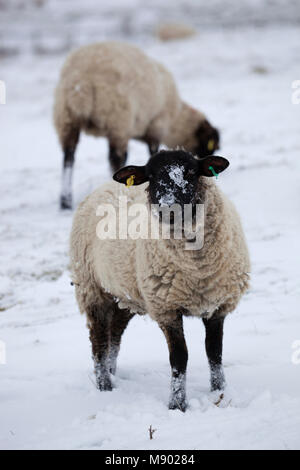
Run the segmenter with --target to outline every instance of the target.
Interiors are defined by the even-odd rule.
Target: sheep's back
[[[128,132],[132,133],[131,137],[141,137],[146,131],[150,123],[168,104],[169,89],[176,89],[172,77],[162,66],[146,56],[142,51],[132,45],[115,42],[105,42],[82,47],[69,55],[62,70],[59,87],[63,92],[66,104],[73,116],[79,120],[88,120],[87,126],[97,128],[105,135],[113,126],[118,127],[118,121],[123,128],[129,126]]]

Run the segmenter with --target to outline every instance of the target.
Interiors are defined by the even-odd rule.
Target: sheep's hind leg
[[[226,387],[225,378],[222,363],[223,335],[224,317],[220,317],[214,318],[209,319],[203,319],[206,331],[206,338],[205,342],[207,355],[210,368],[211,380],[211,391],[222,390]]]
[[[72,181],[74,161],[74,157],[76,148],[79,138],[79,131],[76,127],[68,131],[68,132],[64,138],[63,146],[64,156],[63,168],[62,187],[60,203],[61,205],[61,209],[72,209]]]
[[[105,303],[92,305],[87,309],[88,325],[90,332],[90,338],[92,345],[92,351],[95,369],[97,388],[101,391],[108,391],[112,390],[109,368],[109,353],[110,337],[111,325],[113,310],[113,306],[112,302],[103,302]]]
[[[148,146],[149,152],[151,156],[155,154],[159,151],[159,141],[155,139],[145,137],[145,141]]]
[[[127,158],[127,150],[122,151],[115,146],[110,143],[109,148],[109,160],[112,172],[114,173],[124,166],[126,162]]]
[[[119,309],[118,305],[119,304],[115,303],[113,316],[111,324],[111,337],[109,355],[109,369],[112,374],[116,374],[116,370],[117,358],[119,353],[121,341],[122,336],[129,322],[134,315],[129,310],[123,309]]]
[[[179,315],[167,324],[165,323],[159,325],[165,336],[168,344],[170,357],[170,363],[172,371],[171,386],[171,394],[169,404],[169,409],[178,409],[184,412],[186,409],[186,370],[188,358],[188,353],[183,330],[183,326],[182,315]]]

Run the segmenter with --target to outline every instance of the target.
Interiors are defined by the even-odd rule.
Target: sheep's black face
[[[197,145],[195,149],[195,153],[200,157],[203,157],[207,155],[213,155],[215,151],[219,149],[220,140],[220,136],[219,131],[215,128],[206,120],[199,125],[196,131],[196,135]]]
[[[146,165],[149,182],[149,199],[151,204],[156,204],[162,207],[167,206],[169,207],[175,204],[179,204],[183,208],[185,204],[194,204],[197,193],[199,175],[198,172],[198,161],[189,153],[182,151],[171,151],[169,152],[161,152],[153,156]]]
[[[199,191],[199,177],[202,176],[212,177],[223,171],[228,167],[229,163],[225,158],[216,156],[210,156],[200,159],[185,151],[180,150],[176,151],[161,151],[151,157],[146,166],[128,166],[121,169],[113,175],[115,181],[131,186],[149,182],[148,190],[150,203],[161,207],[179,204],[183,209],[185,204],[196,204]]]

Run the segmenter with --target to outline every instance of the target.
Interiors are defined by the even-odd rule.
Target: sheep
[[[186,410],[186,393],[185,388],[188,353],[183,330],[182,316],[194,316],[203,319],[206,331],[206,347],[211,377],[211,390],[224,390],[225,380],[222,364],[223,323],[226,315],[234,310],[242,296],[248,290],[250,265],[247,247],[239,217],[233,205],[219,189],[211,177],[224,171],[230,163],[224,157],[210,156],[199,159],[184,150],[162,151],[152,156],[145,166],[128,166],[116,171],[114,181],[105,184],[85,199],[79,206],[74,217],[71,239],[71,266],[77,301],[81,313],[86,313],[89,327],[98,389],[111,390],[112,386],[110,372],[115,374],[117,357],[120,347],[122,334],[131,318],[137,313],[142,315],[147,314],[158,323],[168,342],[172,375],[169,408]],[[171,192],[173,196],[171,203],[185,210],[188,203],[194,208],[204,203],[204,220],[193,224],[196,232],[204,227],[204,243],[201,249],[185,249],[193,240],[189,235],[178,240],[171,236],[167,239],[122,239],[118,236],[114,239],[102,239],[96,235],[98,220],[97,207],[107,203],[114,208],[118,217],[119,197],[130,197],[129,207],[136,203],[149,207],[162,209]],[[151,210],[151,217],[163,224],[158,212]],[[119,184],[133,185],[129,189]]]
[[[179,146],[204,156],[215,151],[219,144],[219,132],[209,123],[204,114],[196,110],[180,99],[173,77],[164,66],[148,57],[135,46],[112,41],[84,46],[71,53],[63,66],[55,94],[54,109],[54,123],[64,155],[63,170],[63,180],[61,196],[61,209],[72,209],[72,176],[75,152],[81,131],[94,136],[107,137],[109,144],[109,160],[113,173],[126,164],[128,141],[133,138],[147,143],[151,155],[157,152],[160,144],[173,148]]]
[[[182,23],[164,23],[160,24],[156,30],[156,34],[161,41],[169,41],[183,39],[188,38],[197,34],[196,30],[192,26]]]

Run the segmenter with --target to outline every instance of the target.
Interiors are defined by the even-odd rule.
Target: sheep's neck
[[[195,147],[196,143],[196,138],[193,137],[193,130],[195,132],[201,121],[205,119],[204,114],[193,108],[189,105],[183,102],[179,112],[179,113],[174,116],[173,121],[170,127],[168,135],[165,138],[165,144],[170,148],[175,148],[178,146],[184,146],[189,152]]]

